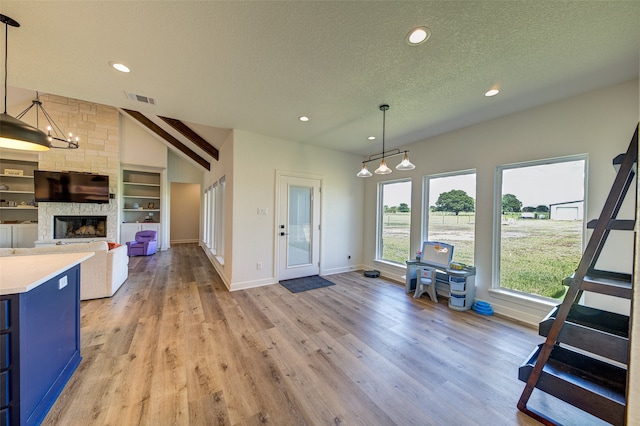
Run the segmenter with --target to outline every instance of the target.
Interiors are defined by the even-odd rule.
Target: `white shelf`
[[[16,178],[29,179],[33,179],[34,177],[35,176],[30,176],[5,174],[0,173],[0,177],[5,178]]]
[[[0,193],[15,194],[34,194],[34,192],[32,191],[23,191],[5,190],[0,190]]]
[[[34,182],[34,172],[38,166],[37,160],[31,161],[19,159],[5,158],[0,158],[0,184],[6,185],[7,189],[0,189],[0,198],[3,202],[0,208],[0,223],[5,224],[12,224],[16,223],[21,224],[25,222],[35,222],[38,218],[38,207],[28,205],[35,199]],[[30,234],[26,236],[27,240],[32,239],[27,245],[32,247],[36,239],[35,235]],[[20,170],[23,175],[3,173],[7,169]],[[13,206],[9,206],[8,203],[13,203]]]
[[[148,199],[159,200],[160,198],[160,196],[151,196],[133,195],[123,195],[123,198],[143,199]]]
[[[159,187],[162,185],[158,184],[146,183],[134,182],[130,182],[130,181],[128,182],[123,182],[124,185],[144,186],[155,187]]]
[[[130,241],[132,226],[128,224],[134,225],[143,223],[157,225],[159,230],[159,222],[161,222],[162,208],[162,188],[161,173],[159,172],[145,170],[144,168],[138,169],[134,166],[126,167],[125,165],[122,170],[121,220],[125,226],[121,227],[121,242]],[[143,222],[151,217],[155,222]],[[148,208],[148,204],[153,204],[153,208]],[[135,204],[140,208],[133,208]]]
[[[8,206],[2,206],[0,209],[22,210],[37,210],[38,208],[39,207],[32,206],[26,207]]]

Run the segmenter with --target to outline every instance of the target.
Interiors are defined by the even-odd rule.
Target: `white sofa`
[[[110,297],[119,289],[128,277],[128,264],[127,247],[123,245],[110,250],[106,241],[71,244],[43,246],[31,248],[0,249],[0,256],[15,255],[33,255],[53,253],[78,252],[95,252],[94,256],[81,263],[81,300],[85,300]]]

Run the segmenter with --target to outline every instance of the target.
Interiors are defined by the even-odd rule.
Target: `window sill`
[[[374,262],[376,264],[384,265],[384,266],[392,268],[398,268],[398,270],[405,271],[406,269],[406,264],[400,264],[393,262],[382,260],[375,259]]]
[[[489,294],[493,297],[513,303],[529,307],[534,306],[544,309],[552,309],[559,305],[563,301],[544,298],[540,296],[530,295],[506,289],[502,288],[493,288],[488,290]]]

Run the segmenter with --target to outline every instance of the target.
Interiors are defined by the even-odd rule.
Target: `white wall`
[[[412,178],[412,206],[421,206],[422,176],[476,168],[477,173],[475,258],[477,298],[491,303],[495,311],[535,325],[549,310],[548,304],[518,298],[490,290],[492,286],[492,252],[494,201],[494,174],[497,166],[507,164],[586,153],[589,157],[589,167],[586,219],[597,218],[615,176],[611,163],[613,157],[626,150],[638,120],[638,81],[636,80],[472,126],[410,145],[412,163],[416,163],[416,170],[401,174]],[[400,280],[404,270],[375,262],[376,196],[376,183],[385,179],[376,176],[367,179],[364,199],[366,207],[364,214],[364,254],[366,264],[382,271],[385,275]],[[630,235],[623,242],[601,257],[605,262],[623,259],[618,263],[631,264],[633,243]],[[411,252],[415,252],[421,244],[421,210],[412,209]],[[628,217],[633,217],[633,205],[624,208]],[[394,172],[392,179],[400,178],[400,173]]]
[[[169,182],[195,183],[202,184],[203,176],[206,170],[199,165],[195,165],[179,156],[169,149],[168,156],[168,160],[167,173]]]
[[[198,242],[200,233],[199,222],[200,216],[201,184],[188,183],[170,182],[170,189],[171,198],[170,209],[170,223],[171,243],[177,243]]]
[[[321,274],[342,272],[358,267],[362,260],[362,244],[363,182],[354,176],[360,168],[361,161],[359,157],[295,142],[272,138],[234,129],[233,145],[234,157],[233,175],[229,186],[229,175],[227,175],[227,191],[232,192],[233,214],[232,234],[233,240],[231,290],[252,287],[277,282],[277,271],[275,247],[276,235],[275,215],[277,211],[276,200],[276,171],[316,175],[322,178],[321,247]],[[257,215],[258,208],[268,208],[268,215]],[[256,262],[263,262],[263,270],[256,270]],[[228,259],[225,254],[225,268]]]
[[[224,203],[225,207],[224,252],[223,257],[218,253],[214,253],[202,243],[202,235],[200,235],[201,242],[201,246],[211,261],[214,267],[227,287],[231,288],[232,268],[232,250],[234,242],[232,233],[233,213],[233,182],[234,160],[234,136],[235,132],[231,131],[227,136],[223,143],[219,148],[219,161],[211,161],[211,170],[203,174],[201,198],[204,198],[204,191],[224,176],[226,182],[225,199]],[[203,230],[203,212],[201,218],[200,229]],[[201,206],[201,213],[205,208]]]
[[[152,167],[167,168],[167,147],[147,130],[139,125],[126,115],[121,114],[120,160],[122,164],[137,165],[142,165]]]

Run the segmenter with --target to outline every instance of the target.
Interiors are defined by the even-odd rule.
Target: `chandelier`
[[[392,173],[392,170],[386,164],[385,158],[403,155],[402,161],[396,166],[396,170],[412,170],[416,166],[409,161],[408,152],[407,150],[403,151],[397,149],[385,151],[386,112],[389,108],[389,104],[382,104],[378,107],[383,113],[382,142],[382,152],[380,153],[369,156],[368,160],[362,161],[362,169],[358,172],[356,176],[361,177],[371,177],[372,173],[367,168],[366,163],[373,161],[381,160],[379,166],[374,173],[383,175]]]
[[[32,100],[32,104],[15,117],[19,120],[33,108],[35,107],[36,113],[36,127],[39,128],[39,113],[42,112],[42,114],[45,118],[48,124],[47,127],[47,140],[48,138],[50,148],[71,149],[77,149],[79,146],[79,137],[74,138],[72,133],[69,133],[67,137],[64,137],[64,133],[47,112],[39,98],[39,93],[36,91],[36,99]],[[62,142],[63,146],[59,146]]]

